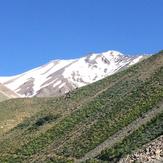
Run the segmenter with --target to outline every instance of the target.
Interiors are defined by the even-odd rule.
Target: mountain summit
[[[1,82],[10,89],[14,91],[18,94],[23,97],[31,97],[36,96],[40,97],[51,96],[59,96],[64,94],[76,88],[84,86],[97,81],[115,73],[123,69],[140,61],[144,56],[127,56],[117,51],[108,51],[103,53],[93,53],[87,56],[78,59],[66,60],[54,60],[44,65],[21,74],[15,76],[7,77],[0,77],[0,82]]]

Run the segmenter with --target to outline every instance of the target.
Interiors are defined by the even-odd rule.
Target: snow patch
[[[138,57],[132,61],[129,65],[133,65],[140,61],[143,57],[144,56],[140,56]]]
[[[57,81],[57,82],[53,84],[53,87],[55,87],[62,83],[61,81]]]

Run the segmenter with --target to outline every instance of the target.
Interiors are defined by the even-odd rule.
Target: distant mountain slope
[[[11,98],[18,98],[19,96],[15,93],[6,87],[2,84],[0,82],[0,101],[1,101]]]
[[[41,97],[50,96],[57,96],[62,95],[76,88],[81,87],[99,80],[105,77],[113,74],[118,71],[123,69],[140,61],[144,56],[136,56],[138,57],[130,56],[126,56],[119,52],[115,51],[108,51],[108,52],[96,54],[91,54],[88,56],[82,58],[71,60],[56,60],[52,61],[47,64],[32,70],[16,76],[10,77],[0,77],[0,82],[6,85],[6,86],[20,95],[24,97],[28,97],[37,96]]]
[[[11,111],[17,108],[21,104],[21,100],[30,100],[34,105],[27,105],[29,101],[21,106],[22,107],[28,109],[28,107],[35,109],[35,113],[25,119],[19,124],[0,137],[0,162],[18,162],[26,163],[30,162],[41,163],[50,163],[54,162],[59,163],[79,162],[83,161],[88,163],[97,162],[107,162],[116,163],[122,158],[138,149],[142,148],[142,146],[163,135],[163,61],[163,50],[161,52],[148,58],[137,64],[115,74],[91,84],[68,93],[62,97],[50,98],[42,98],[16,99],[10,100],[9,110]],[[2,103],[0,103],[1,108],[3,109]]]

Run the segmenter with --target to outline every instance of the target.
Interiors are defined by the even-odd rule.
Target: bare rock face
[[[127,157],[120,160],[119,163],[136,163],[134,162],[139,163],[163,163],[163,135],[159,137],[143,147],[144,148],[132,154],[127,156]]]
[[[115,51],[110,51],[102,53],[94,53],[84,57],[78,59],[66,60],[56,60],[52,61],[47,64],[18,75],[9,77],[0,77],[0,82],[10,89],[18,94],[22,97],[31,97],[36,96],[40,97],[53,96],[59,96],[64,94],[72,90],[92,83],[104,78],[128,67],[140,61],[145,56],[126,56],[119,52]]]

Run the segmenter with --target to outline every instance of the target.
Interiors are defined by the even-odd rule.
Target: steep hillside
[[[7,99],[14,98],[18,98],[19,96],[15,93],[6,87],[2,84],[0,82],[0,101],[3,101]]]
[[[36,162],[40,163],[49,162],[86,162],[116,162],[130,153],[140,148],[147,143],[163,134],[163,52],[161,52],[125,70],[87,86],[75,90],[62,97],[44,99],[35,98],[30,100],[37,100],[36,104],[30,107],[34,108],[41,101],[45,100],[35,114],[34,114],[0,137],[0,162]],[[10,105],[9,107],[11,110],[15,108]],[[14,100],[19,105],[20,101]]]
[[[105,77],[113,74],[118,71],[123,69],[140,61],[144,56],[126,56],[119,52],[115,51],[108,51],[108,52],[96,54],[94,53],[82,58],[70,60],[56,60],[52,61],[47,64],[34,69],[19,75],[11,77],[0,77],[0,82],[6,85],[6,86],[20,95],[24,97],[29,97],[36,96],[40,97],[53,96],[59,96],[64,94],[76,88],[81,87],[94,82],[101,79]]]

